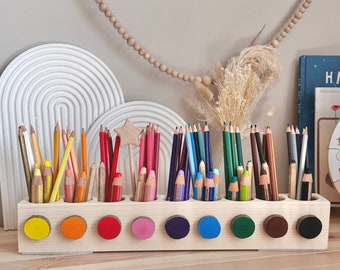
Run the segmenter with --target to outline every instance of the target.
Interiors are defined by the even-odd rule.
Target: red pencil
[[[118,172],[115,175],[114,179],[112,183],[112,194],[111,201],[113,202],[117,202],[121,200],[122,190],[122,174]]]

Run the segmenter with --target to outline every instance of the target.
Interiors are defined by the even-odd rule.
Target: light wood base
[[[314,193],[312,201],[297,201],[288,198],[286,194],[280,194],[280,201],[264,201],[256,199],[246,202],[237,202],[224,199],[213,202],[196,201],[192,199],[184,202],[175,202],[165,201],[163,196],[152,202],[135,202],[126,197],[121,202],[111,203],[98,202],[96,198],[86,203],[65,203],[61,200],[55,203],[33,204],[22,200],[18,205],[18,248],[20,253],[28,254],[100,252],[105,251],[139,251],[162,250],[325,250],[328,246],[328,238],[330,211],[330,203],[320,195]],[[37,241],[28,238],[23,230],[25,222],[31,217],[36,215],[43,216],[49,221],[51,229],[50,234],[43,240]],[[87,222],[87,229],[83,237],[77,240],[66,239],[60,232],[60,227],[63,220],[72,215],[79,215]],[[106,240],[99,236],[97,230],[97,223],[103,216],[112,215],[119,219],[121,226],[121,232],[117,237],[111,240]],[[319,235],[312,239],[307,239],[301,236],[296,229],[299,219],[312,214],[322,222],[322,229]],[[168,219],[179,215],[186,218],[190,225],[190,232],[183,239],[171,239],[165,229],[165,224]],[[282,238],[271,238],[264,229],[264,222],[270,215],[280,215],[285,218],[288,223],[288,231]],[[255,222],[255,230],[252,235],[244,239],[236,237],[231,230],[231,221],[239,215],[246,215]],[[131,228],[133,221],[139,217],[148,217],[154,222],[155,232],[149,239],[143,240],[138,239],[133,235]],[[220,234],[215,239],[206,239],[201,236],[198,229],[198,223],[205,216],[214,216],[218,221],[221,228]]]

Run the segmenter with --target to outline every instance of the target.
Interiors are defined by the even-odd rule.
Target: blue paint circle
[[[198,224],[198,231],[201,237],[205,239],[213,239],[218,237],[221,231],[221,227],[219,221],[213,216],[208,216],[201,218]]]
[[[174,239],[181,239],[185,237],[186,237],[190,230],[190,226],[189,222],[185,217],[181,216],[173,216],[169,218],[168,218],[165,224],[165,229],[167,233],[169,236],[170,237]]]

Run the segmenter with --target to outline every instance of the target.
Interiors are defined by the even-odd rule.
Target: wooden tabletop
[[[69,255],[23,255],[18,253],[17,248],[17,232],[0,230],[0,269],[80,269],[84,270],[89,269],[174,269],[193,269],[197,270],[204,269],[231,269],[235,270],[240,269],[259,269],[263,270],[270,269],[340,269],[340,208],[332,208],[329,236],[329,248],[325,251],[315,252],[308,252],[304,251],[298,252],[234,251],[188,251],[154,252],[117,252]]]

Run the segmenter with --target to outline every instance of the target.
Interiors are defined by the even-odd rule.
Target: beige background
[[[213,74],[215,64],[219,62],[224,63],[250,43],[256,33],[266,24],[266,28],[260,39],[261,44],[269,42],[296,8],[297,1],[261,0],[173,0],[169,1],[151,0],[106,0],[112,11],[120,21],[123,27],[153,55],[173,69],[195,75]],[[129,48],[98,9],[94,0],[14,0],[8,1],[0,0],[0,32],[1,36],[0,55],[0,72],[16,56],[34,45],[51,42],[62,42],[74,44],[88,50],[104,61],[116,76],[123,90],[126,101],[144,100],[156,102],[171,108],[189,122],[197,121],[193,112],[187,109],[185,100],[195,94],[192,85],[175,80],[159,72]],[[305,54],[340,54],[340,36],[338,32],[340,0],[314,0],[304,17],[278,48],[280,62],[283,70],[280,82],[267,91],[253,116],[253,122],[261,126],[269,125],[273,128],[277,160],[280,192],[287,192],[287,158],[284,127],[289,123],[297,124],[297,65],[299,56]],[[221,155],[219,147],[215,146],[214,155]],[[265,114],[270,110],[274,110],[274,115],[269,117]],[[249,151],[245,150],[245,156],[249,155]]]

